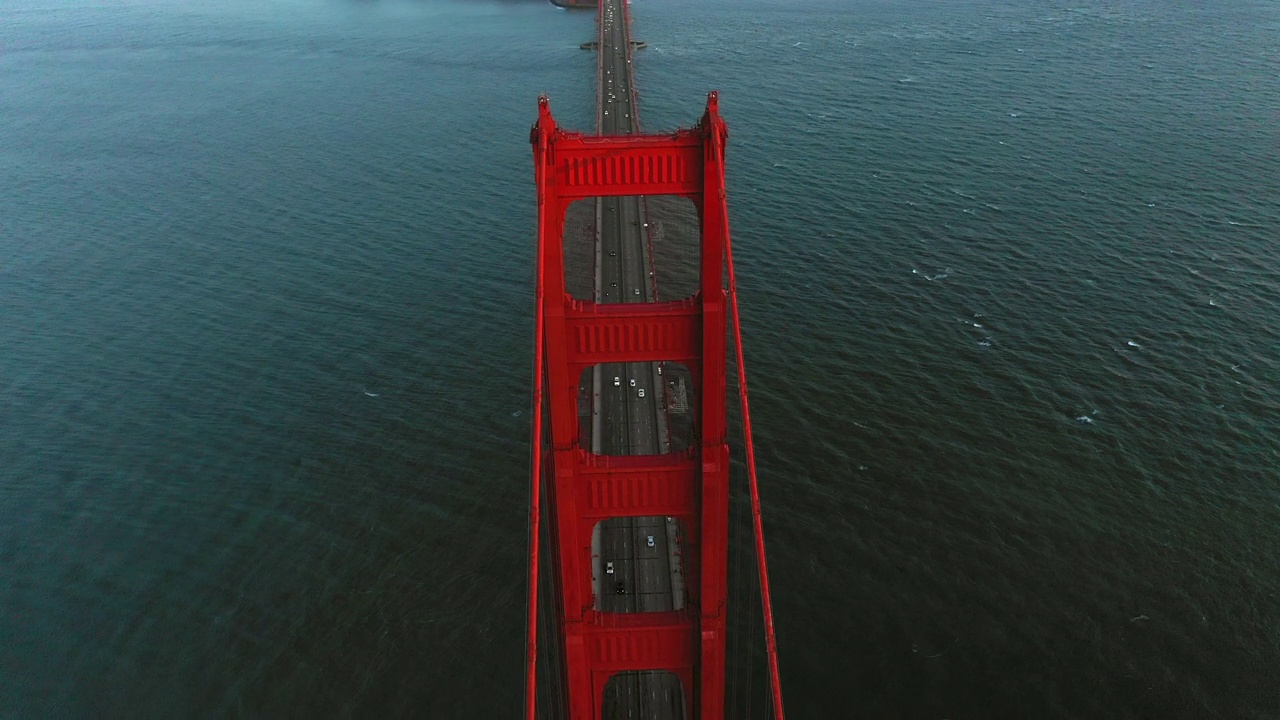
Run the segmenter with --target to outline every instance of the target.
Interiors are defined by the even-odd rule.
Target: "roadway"
[[[593,539],[597,608],[606,612],[628,613],[678,610],[685,607],[678,524],[662,516],[615,518],[600,523]],[[592,371],[592,452],[609,455],[640,455],[666,453],[670,450],[661,362],[603,364]],[[648,243],[647,220],[641,197],[598,198],[596,208],[595,300],[601,303],[651,302],[655,300],[654,269]],[[603,136],[638,132],[637,104],[632,79],[632,49],[622,0],[602,0],[599,56],[597,129]],[[666,673],[635,673],[613,680],[606,692],[603,717],[634,718],[683,718],[678,679]]]

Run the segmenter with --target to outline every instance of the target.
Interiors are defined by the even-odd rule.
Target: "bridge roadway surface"
[[[607,612],[647,612],[683,609],[684,591],[677,524],[664,516],[614,518],[600,523],[593,537],[595,591],[598,609]],[[670,450],[660,362],[602,364],[593,370],[591,381],[592,404],[591,443],[593,452],[609,455],[661,454]],[[638,196],[596,199],[595,301],[602,303],[650,302],[656,299],[644,204]],[[632,51],[623,0],[604,0],[600,15],[598,131],[605,136],[638,132],[638,117],[632,69]],[[603,711],[604,718],[634,718],[675,719],[684,717],[679,679],[666,673],[634,673],[613,679],[606,690]]]

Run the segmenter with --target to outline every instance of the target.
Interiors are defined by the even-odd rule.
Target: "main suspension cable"
[[[736,283],[726,212],[724,235],[736,356],[738,381],[742,416],[757,559],[760,579],[762,610],[773,703],[774,717],[778,720],[784,719],[770,591],[768,580],[755,458],[752,438]],[[725,188],[723,146],[719,143],[714,143],[720,174],[720,188]],[[726,203],[723,194],[718,202]]]

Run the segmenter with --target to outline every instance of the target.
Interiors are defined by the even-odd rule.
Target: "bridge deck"
[[[684,607],[677,526],[666,517],[622,517],[602,522],[592,543],[596,551],[595,587],[599,610],[618,613],[668,611]],[[640,362],[597,366],[592,379],[592,452],[613,455],[641,455],[669,452],[670,439],[661,399],[665,395],[658,363]],[[595,301],[602,303],[654,302],[653,261],[645,241],[646,219],[641,197],[629,196],[596,199]],[[620,135],[639,132],[638,111],[632,71],[632,49],[624,0],[604,0],[600,12],[597,126],[599,134]],[[602,711],[605,718],[683,718],[680,681],[669,673],[632,673],[611,681]]]

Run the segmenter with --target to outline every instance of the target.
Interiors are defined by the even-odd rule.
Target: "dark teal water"
[[[836,2],[636,0],[634,34],[651,46],[636,59],[646,128],[691,124],[714,87],[730,124],[731,204],[786,700],[793,717],[1280,717],[1280,34],[1280,9],[1270,2]],[[534,205],[527,132],[543,90],[563,123],[586,126],[593,101],[592,17],[525,2],[9,1],[0,11],[0,715],[413,714],[429,717],[510,717],[521,705]],[[735,664],[735,699],[763,679]]]

